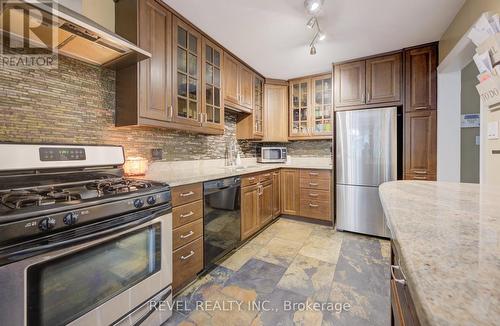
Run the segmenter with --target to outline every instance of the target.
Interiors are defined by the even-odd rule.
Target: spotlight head
[[[315,45],[311,45],[310,48],[310,55],[315,55],[317,51],[316,50]]]

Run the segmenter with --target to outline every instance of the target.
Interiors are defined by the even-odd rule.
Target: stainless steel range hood
[[[59,4],[52,6],[41,1],[25,0],[10,5],[10,8],[23,10],[4,10],[4,15],[9,15],[8,19],[4,17],[3,31],[9,33],[10,37],[21,39],[40,44],[40,42],[51,48],[56,48],[59,53],[89,63],[117,70],[143,60],[150,58],[151,54],[125,39],[108,30],[84,16]],[[38,26],[33,32],[37,37],[25,37],[24,26],[28,20],[31,26]],[[33,11],[29,9],[39,9]]]

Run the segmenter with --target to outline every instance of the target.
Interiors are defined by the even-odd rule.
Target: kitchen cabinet
[[[277,171],[273,171],[273,214],[273,218],[277,218],[281,213],[281,206],[280,202],[281,192],[281,175],[280,170],[275,170]]]
[[[412,112],[426,110],[436,110],[437,106],[437,62],[438,50],[436,44],[413,48],[405,50],[405,85],[406,91],[405,112]]]
[[[263,138],[264,118],[264,79],[254,74],[253,77],[254,82],[253,83],[253,94],[254,98],[253,103],[253,109],[251,114],[246,114],[238,116],[237,127],[236,125],[237,130],[236,135],[238,139],[260,140]]]
[[[139,1],[131,0],[123,0],[115,3],[116,23],[116,33],[135,43],[151,53],[151,58],[117,71],[116,76],[116,126],[144,126],[183,130],[195,133],[212,134],[222,134],[224,125],[222,100],[210,107],[209,99],[202,96],[209,88],[218,87],[221,93],[222,85],[210,84],[210,76],[201,70],[210,67],[220,69],[219,73],[223,74],[222,63],[219,67],[213,62],[207,63],[202,50],[202,44],[210,44],[222,56],[222,50],[211,43],[193,26],[177,17],[158,1],[152,0]],[[218,94],[221,99],[224,94]],[[221,119],[216,119],[219,113]],[[217,83],[212,79],[211,83]]]
[[[266,84],[264,94],[265,101],[264,102],[264,135],[263,142],[288,142],[288,86],[284,85]]]
[[[258,210],[259,210],[260,185],[255,184],[247,187],[243,187],[241,191],[241,240],[246,239],[258,231],[260,227],[259,214]]]
[[[281,173],[281,210],[282,214],[291,215],[299,215],[300,193],[299,183],[300,181],[299,174],[299,170],[293,169],[282,169],[280,173]]]
[[[423,110],[425,111],[410,112],[405,114],[405,139],[404,143],[405,159],[405,179],[424,180],[435,180],[436,172],[437,153],[436,149],[437,137],[437,124],[436,120],[437,112],[434,110]]]
[[[222,88],[223,82],[222,78],[223,64],[223,53],[222,49],[203,37],[202,44],[202,61],[203,65],[202,84],[202,125],[206,128],[211,128],[223,131],[224,129],[224,104],[222,96]]]
[[[342,110],[378,107],[382,104],[386,106],[392,105],[393,106],[402,105],[402,55],[400,51],[389,55],[377,56],[351,62],[337,64],[334,66],[335,84],[335,110]]]
[[[290,81],[290,86],[289,91],[290,95],[289,130],[289,140],[295,140],[322,139],[331,139],[333,132],[332,113],[333,115],[332,92],[332,78],[330,73],[323,75],[295,80]]]
[[[401,97],[402,89],[401,85],[402,81],[402,53],[379,57],[366,60],[366,104],[373,104],[397,102],[401,102]]]
[[[273,218],[274,209],[273,211],[274,196],[274,186],[272,178],[271,180],[265,182],[260,185],[260,189],[259,204],[258,203],[259,211],[259,226],[262,227],[269,223]]]
[[[300,207],[299,212],[300,216],[306,217],[319,220],[331,221],[332,219],[331,213],[332,209],[332,204],[331,185],[332,179],[330,171],[322,170],[300,170]]]
[[[251,113],[253,108],[253,100],[254,74],[249,68],[227,53],[224,53],[224,65],[225,69],[223,74],[224,78],[224,98],[227,106],[231,107],[234,109],[248,113]]]
[[[175,72],[173,80],[174,94],[174,121],[180,124],[186,124],[201,127],[202,112],[201,111],[201,62],[202,58],[201,43],[201,35],[188,25],[174,16],[173,21],[173,37],[175,45],[172,58]]]
[[[173,187],[171,192],[172,196],[172,225],[173,229],[172,233],[173,255],[173,290],[176,294],[196,278],[198,273],[202,271],[203,267],[203,188],[201,183]]]
[[[399,262],[400,262],[397,251],[394,246],[393,242],[391,240],[391,265],[390,284],[391,306],[391,326],[419,326],[420,324],[416,311],[416,309],[409,289],[401,266],[399,266]]]

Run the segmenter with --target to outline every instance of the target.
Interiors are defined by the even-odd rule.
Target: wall
[[[476,144],[476,137],[480,137],[480,132],[479,128],[461,128],[461,174],[460,181],[470,183],[479,183],[479,173],[480,169],[479,165],[480,157],[480,146]],[[475,87],[477,83],[477,79],[476,77],[479,73],[474,62],[472,62],[461,71],[461,114],[480,113],[480,99],[477,91]]]
[[[483,12],[489,11],[500,12],[500,0],[467,0],[441,38],[439,45],[440,61],[444,59],[462,37],[470,28]]]
[[[64,143],[87,144],[108,144],[123,145],[128,156],[139,155],[150,158],[152,148],[163,148],[163,159],[170,161],[225,158],[225,143],[235,138],[237,115],[230,113],[225,114],[225,134],[221,136],[210,136],[189,134],[184,132],[153,128],[126,127],[122,128],[114,127],[115,99],[115,72],[99,68],[68,58],[60,57],[58,69],[41,70],[0,69],[0,142]],[[306,156],[324,155],[331,141],[290,143],[291,155]],[[239,141],[237,147],[243,157],[254,157],[256,143]]]

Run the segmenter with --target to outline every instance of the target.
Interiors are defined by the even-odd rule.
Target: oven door
[[[69,234],[58,235],[63,240],[44,241],[28,249],[24,248],[12,254],[18,257],[23,256],[29,257],[0,267],[0,286],[2,293],[0,300],[0,325],[89,325],[132,324],[140,320],[149,321],[145,324],[160,324],[170,316],[170,311],[161,311],[147,302],[152,299],[171,300],[172,264],[172,229],[171,208],[161,210],[154,210],[137,212],[138,218],[127,216],[129,222],[119,224],[112,228],[102,229],[95,225],[84,226],[72,232],[84,235],[68,238]],[[135,311],[133,315],[128,314]]]

